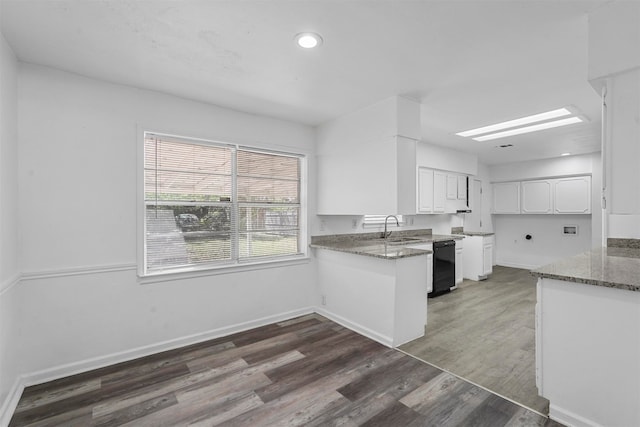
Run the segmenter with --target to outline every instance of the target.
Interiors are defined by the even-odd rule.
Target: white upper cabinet
[[[461,209],[466,208],[466,202],[458,200],[458,174],[451,174],[445,171],[438,170],[422,167],[417,167],[417,213],[422,214],[432,214],[455,213],[457,209]],[[466,201],[466,189],[465,191],[465,199]]]
[[[446,197],[448,200],[452,200],[457,199],[458,195],[458,190],[457,186],[458,184],[457,175],[453,175],[449,174],[447,176],[447,182]]]
[[[554,212],[558,214],[587,214],[591,213],[591,176],[581,176],[577,177],[564,178],[555,180],[555,208]]]
[[[434,191],[434,171],[430,169],[420,167],[418,170],[418,197],[417,213],[433,213]]]
[[[525,181],[521,182],[521,193],[522,197],[521,206],[521,213],[526,214],[549,214],[553,213],[553,208],[552,204],[553,200],[553,184],[552,180],[539,180],[537,181]]]
[[[457,194],[457,199],[460,200],[466,200],[467,198],[467,177],[463,175],[459,176],[458,175]]]
[[[517,182],[502,182],[493,184],[493,214],[591,214],[591,176],[581,176]]]
[[[501,214],[520,214],[520,182],[506,182],[504,183],[497,183],[493,184],[493,208],[492,213]]]
[[[433,193],[434,197],[433,204],[433,213],[444,213],[446,208],[446,196],[447,174],[443,172],[438,171],[434,171],[434,186]]]

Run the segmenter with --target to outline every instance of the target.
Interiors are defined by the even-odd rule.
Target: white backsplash
[[[363,216],[329,215],[318,215],[313,218],[310,235],[322,235],[356,233],[367,233],[379,231],[383,231],[384,226],[374,226],[368,225],[363,228]],[[398,228],[393,221],[389,221],[389,230],[406,230],[431,228],[434,234],[451,234],[451,227],[458,227],[463,226],[464,220],[464,214],[443,214],[439,215],[404,215],[404,224]]]

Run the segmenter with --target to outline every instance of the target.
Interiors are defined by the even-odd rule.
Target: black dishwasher
[[[447,240],[445,241],[437,241],[433,243],[433,291],[427,295],[431,297],[437,296],[450,291],[451,288],[455,286],[455,240]]]

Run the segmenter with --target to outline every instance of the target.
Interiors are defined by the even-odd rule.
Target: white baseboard
[[[200,333],[174,339],[104,356],[92,358],[31,373],[24,376],[25,386],[29,386],[42,383],[115,364],[166,351],[229,335],[247,330],[313,313],[314,307],[295,310],[265,317]]]
[[[506,261],[499,260],[496,265],[501,266],[515,268],[530,270],[539,268],[541,266],[539,265],[523,264]]]
[[[351,330],[378,342],[388,347],[393,348],[393,342],[392,338],[385,336],[359,324],[351,321],[320,307],[316,307],[315,312]]]
[[[570,427],[605,427],[600,424],[564,409],[550,403],[549,408],[549,417],[553,420]]]
[[[25,387],[35,385],[127,361],[173,349],[182,347],[229,335],[247,330],[309,314],[316,313],[360,334],[391,348],[393,347],[392,339],[361,325],[320,307],[308,307],[281,313],[208,331],[136,348],[125,351],[83,360],[22,375],[16,381],[1,408],[0,417],[0,427],[7,427]]]
[[[43,383],[54,380],[146,356],[194,344],[248,330],[273,323],[279,322],[315,312],[314,307],[308,307],[261,318],[183,337],[111,354],[83,360],[38,371],[22,375],[18,378],[7,397],[0,408],[0,427],[6,427],[11,419],[23,391],[25,387]]]
[[[8,426],[18,404],[20,398],[24,389],[24,382],[22,377],[18,377],[15,381],[8,394],[0,408],[0,427],[6,427]]]

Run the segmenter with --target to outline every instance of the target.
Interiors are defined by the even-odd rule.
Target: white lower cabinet
[[[486,277],[492,273],[493,257],[493,238],[485,237],[483,240],[483,264],[482,275]]]
[[[427,276],[426,287],[427,293],[433,292],[433,254],[431,253],[427,255],[427,263],[426,267],[427,271]],[[432,243],[420,243],[422,244],[406,245],[407,248],[423,250],[433,251],[433,247]]]
[[[455,284],[456,286],[463,282],[463,240],[456,240],[455,255]]]
[[[463,266],[462,272],[464,278],[477,281],[486,279],[488,275],[492,274],[493,258],[493,234],[486,236],[465,236],[464,243],[464,251],[462,252]]]
[[[427,286],[426,284],[427,293],[431,293],[433,290],[433,254],[428,254],[427,257]]]

